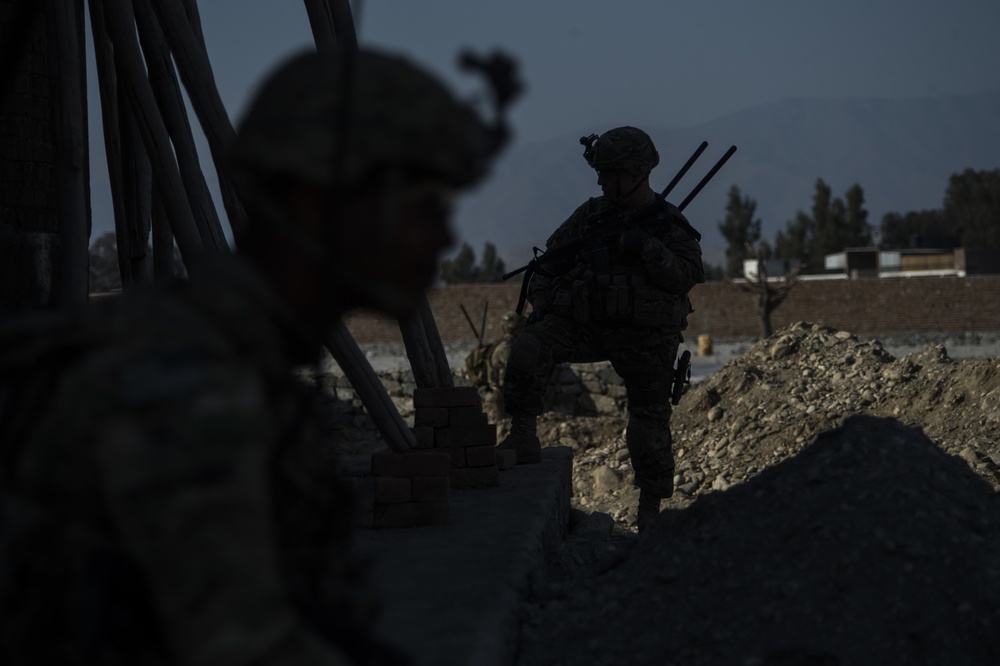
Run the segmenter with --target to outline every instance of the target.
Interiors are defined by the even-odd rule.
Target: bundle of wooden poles
[[[247,222],[240,196],[225,156],[235,131],[219,94],[208,55],[196,0],[86,0],[92,29],[122,286],[126,289],[146,280],[167,275],[172,271],[175,242],[185,262],[196,254],[231,252],[202,170],[181,85],[204,134],[218,178],[223,207],[232,234],[238,237]],[[56,67],[56,184],[62,241],[67,264],[59,273],[83,285],[82,299],[86,298],[89,192],[84,34],[84,0],[21,0],[26,3],[43,3]],[[326,337],[326,346],[344,371],[393,451],[406,451],[414,442],[410,431],[347,328],[340,322]],[[417,315],[398,322],[418,387],[451,386],[452,376],[433,316],[426,300]],[[348,0],[303,0],[317,48],[357,48],[354,20]]]

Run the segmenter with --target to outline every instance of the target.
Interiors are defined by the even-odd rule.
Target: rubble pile
[[[877,340],[863,342],[849,332],[799,322],[762,341],[685,393],[672,418],[676,469],[674,497],[665,505],[681,509],[703,494],[727,489],[800,452],[821,433],[839,426],[853,414],[890,417],[923,430],[944,452],[961,457],[969,467],[995,488],[1000,488],[1000,358],[950,359],[940,344],[896,360]],[[610,513],[621,528],[634,526],[637,492],[631,485],[631,470],[623,436],[626,418],[614,416],[590,418],[549,414],[539,426],[547,444],[571,446],[574,450],[574,507],[584,510]]]
[[[686,392],[672,419],[676,463],[675,492],[657,523],[640,537],[635,534],[637,496],[623,435],[626,422],[614,381],[596,381],[575,365],[560,369],[553,395],[575,396],[575,402],[539,418],[539,435],[546,446],[569,446],[574,452],[572,531],[552,563],[540,595],[522,605],[519,664],[733,664],[759,666],[913,663],[996,664],[1000,643],[1000,357],[953,360],[940,344],[895,359],[879,342],[823,326],[799,322],[758,343]],[[358,453],[379,449],[371,424],[348,405],[332,405]],[[405,418],[412,418],[405,371],[386,385]],[[596,415],[581,414],[577,407],[590,404],[576,385],[614,400]],[[325,388],[349,394],[342,381],[323,377],[317,383],[338,382]]]

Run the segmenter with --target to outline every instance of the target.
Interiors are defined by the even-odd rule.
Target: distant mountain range
[[[1000,90],[974,95],[952,95],[900,100],[860,98],[846,99],[789,99],[737,112],[698,126],[678,129],[643,127],[652,137],[661,155],[661,164],[652,174],[653,187],[662,190],[703,139],[711,144],[669,198],[679,204],[731,144],[739,147],[736,153],[684,213],[702,233],[706,260],[718,265],[723,262],[725,244],[716,227],[723,218],[727,191],[734,184],[757,202],[765,239],[771,240],[799,210],[809,211],[817,177],[823,179],[839,197],[855,182],[863,187],[870,221],[876,228],[884,214],[941,207],[949,176],[964,169],[1000,169]],[[487,240],[494,243],[510,268],[518,266],[530,259],[532,245],[542,245],[549,234],[585,197],[599,195],[595,173],[584,163],[578,137],[610,128],[591,126],[545,142],[513,145],[486,183],[462,200],[455,219],[459,235],[479,253]]]

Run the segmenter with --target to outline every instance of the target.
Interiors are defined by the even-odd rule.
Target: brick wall
[[[884,335],[926,333],[1000,332],[1000,275],[963,277],[936,277],[801,281],[772,316],[773,328],[777,330],[797,321],[806,321],[848,330],[859,335]],[[499,322],[503,313],[515,309],[520,283],[493,285],[458,285],[432,289],[428,296],[442,340],[446,342],[472,342],[474,337],[459,307],[463,303],[476,325],[480,326],[484,304],[488,303],[486,339],[500,337]],[[688,339],[705,333],[720,339],[758,337],[760,329],[755,297],[723,282],[712,282],[695,287],[691,295],[695,311],[689,318]],[[359,312],[349,318],[347,324],[359,343],[402,342],[395,321]]]

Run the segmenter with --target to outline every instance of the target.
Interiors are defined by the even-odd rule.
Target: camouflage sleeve
[[[505,339],[498,344],[491,355],[490,364],[490,370],[488,380],[490,388],[497,390],[502,389],[506,366],[510,356],[511,344],[511,340]]]
[[[232,664],[347,665],[353,662],[302,624],[292,605],[280,572],[269,489],[268,468],[278,430],[267,408],[268,400],[262,380],[250,367],[175,363],[169,372],[159,371],[156,384],[134,381],[134,390],[122,390],[132,408],[101,425],[96,438],[105,501],[124,546],[143,571],[167,642],[179,663]]]
[[[671,224],[667,226],[665,232],[646,241],[643,247],[641,256],[650,278],[655,286],[675,294],[686,294],[697,284],[706,282],[702,260],[702,251],[699,241],[680,226]]]
[[[529,286],[528,293],[528,300],[536,310],[548,307],[554,292],[563,287],[573,278],[569,274],[574,266],[574,260],[548,264],[543,271],[535,273]],[[598,199],[591,198],[578,207],[550,236],[546,242],[546,250],[550,250],[554,247],[576,238],[581,231],[581,221],[592,213],[597,205]]]

